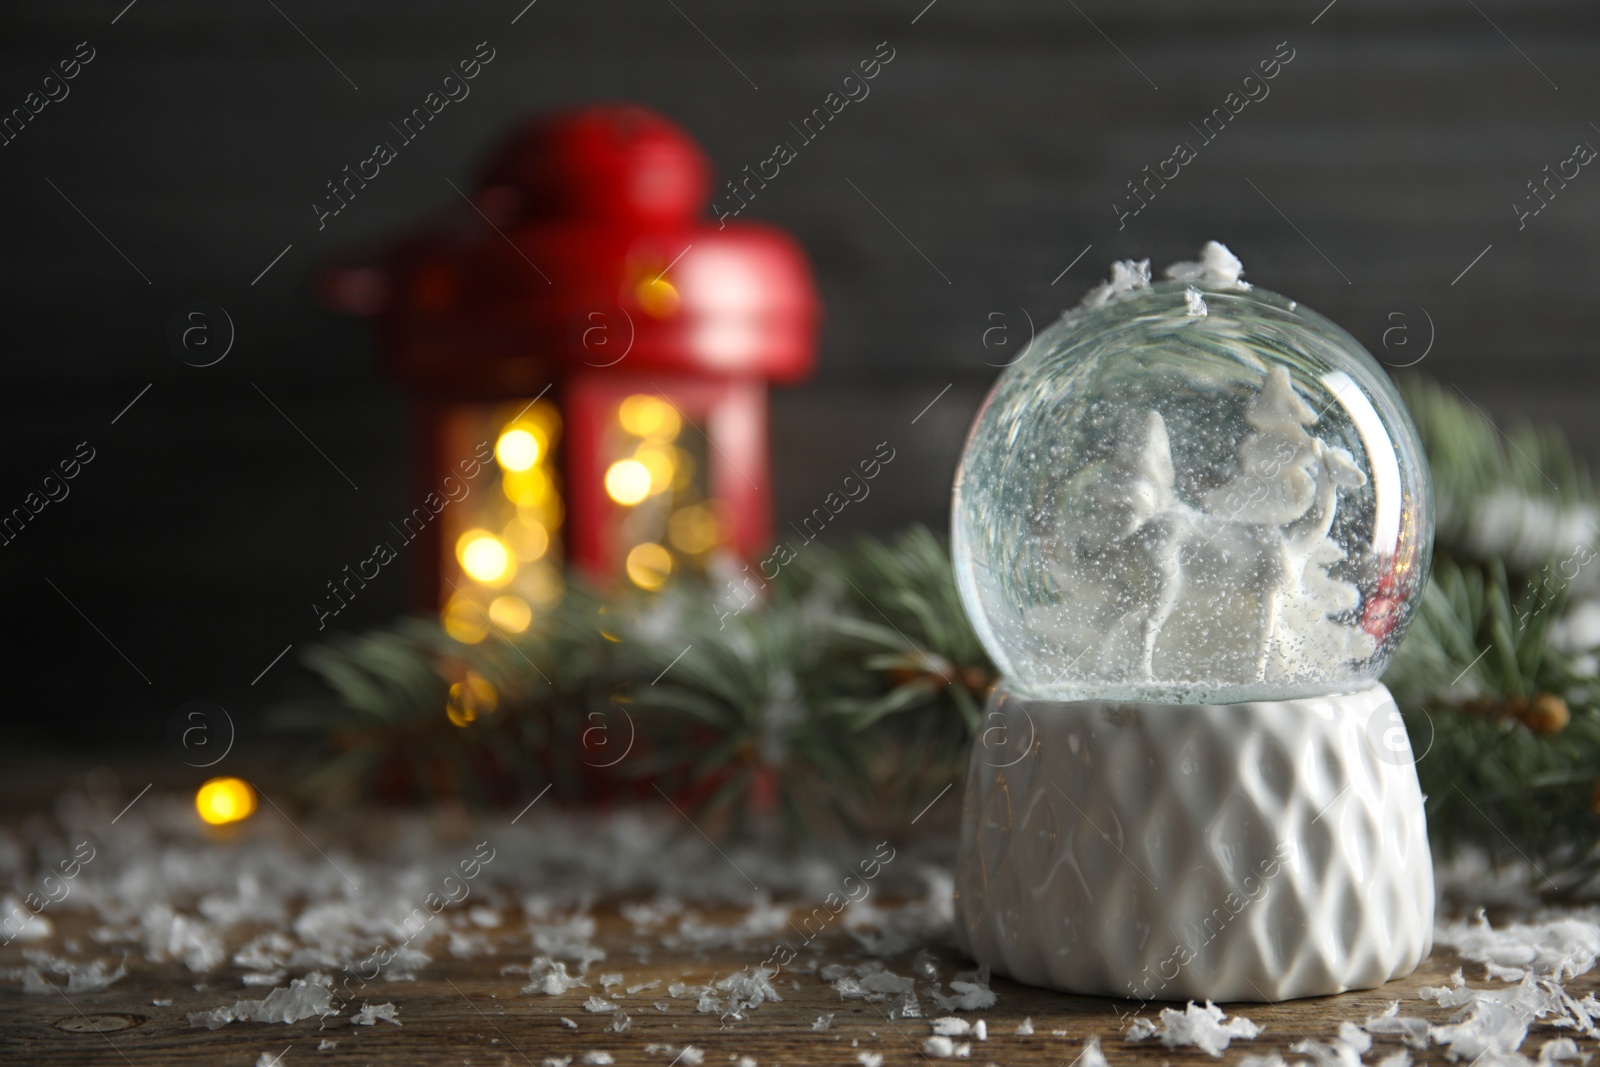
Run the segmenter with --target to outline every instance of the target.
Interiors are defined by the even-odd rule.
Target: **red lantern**
[[[560,594],[560,557],[593,575],[656,589],[672,571],[701,569],[720,551],[749,557],[768,546],[770,534],[766,382],[798,380],[811,370],[818,306],[805,257],[793,239],[770,226],[704,220],[709,191],[709,162],[686,133],[661,116],[633,106],[596,106],[554,115],[521,128],[492,157],[467,209],[447,224],[412,236],[389,248],[378,265],[335,266],[321,277],[321,296],[335,310],[376,317],[381,357],[411,395],[416,422],[415,507],[396,529],[419,551],[418,601],[444,610],[445,625],[459,637],[482,639],[489,623],[514,633]]]

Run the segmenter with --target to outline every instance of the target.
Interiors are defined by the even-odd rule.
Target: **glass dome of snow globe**
[[[1395,389],[1360,342],[1304,305],[1244,283],[1238,259],[1213,241],[1198,261],[1169,267],[1168,280],[1151,284],[1148,261],[1116,263],[1111,279],[1036,338],[1025,354],[1003,372],[975,418],[955,481],[952,548],[960,594],[975,628],[1013,693],[1029,698],[1210,703],[1291,699],[1360,690],[1378,679],[1403,635],[1429,571],[1433,530],[1429,477],[1419,437]]]

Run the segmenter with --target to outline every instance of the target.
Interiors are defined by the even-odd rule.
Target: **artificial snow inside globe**
[[[1242,281],[1236,258],[1213,241],[1200,263],[1176,265],[1170,281],[1150,284],[1148,264],[1118,263],[1112,279],[1043,333],[995,385],[971,432],[955,489],[953,548],[961,594],[981,638],[1012,688],[1033,696],[1118,698],[1203,703],[1315,695],[1360,688],[1381,673],[1401,637],[1428,570],[1432,531],[1429,487],[1419,439],[1390,381],[1356,340],[1316,312]]]
[[[1433,533],[1429,477],[1418,434],[1389,379],[1355,338],[1311,309],[1243,281],[1240,260],[1212,241],[1197,262],[1176,264],[1152,284],[1148,261],[1115,263],[1111,277],[1048,329],[1001,375],[974,421],[954,487],[952,554],[963,605],[1001,674],[970,759],[957,881],[959,941],[980,961],[1017,980],[1072,991],[1156,999],[1277,1000],[1374,986],[1413,969],[1431,947],[1433,884],[1421,796],[1403,723],[1379,677],[1398,645],[1428,577]]]

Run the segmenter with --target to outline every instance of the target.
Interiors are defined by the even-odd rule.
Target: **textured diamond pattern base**
[[[1340,696],[1224,705],[1026,701],[997,688],[971,755],[957,871],[957,938],[970,956],[1019,982],[1067,991],[1161,1000],[1276,1001],[1373,987],[1409,973],[1431,951],[1434,891],[1423,804],[1408,742],[1388,690],[1378,686]]]

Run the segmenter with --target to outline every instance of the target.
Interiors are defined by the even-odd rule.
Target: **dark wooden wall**
[[[871,498],[840,517],[841,532],[945,523],[948,484],[966,425],[999,364],[1121,257],[1149,255],[1159,266],[1220,237],[1241,255],[1253,280],[1316,306],[1396,364],[1433,347],[1419,368],[1458,386],[1496,416],[1556,418],[1597,453],[1595,335],[1600,329],[1600,172],[1589,166],[1520,230],[1511,204],[1582,140],[1600,147],[1600,8],[1571,0],[1305,0],[1111,3],[1106,0],[742,0],[539,1],[509,0],[454,2],[327,0],[98,0],[7,5],[0,13],[0,112],[14,107],[84,40],[97,56],[0,154],[0,232],[3,236],[0,509],[9,509],[85,439],[97,458],[0,556],[8,626],[6,736],[158,743],[169,712],[185,699],[211,698],[242,714],[294,679],[292,656],[256,688],[248,683],[289,642],[302,649],[316,635],[309,600],[403,505],[404,420],[398,393],[375,370],[365,325],[318,312],[308,296],[311,272],[332,253],[451,207],[485,145],[523,114],[575,101],[630,98],[665,110],[701,137],[725,176],[759,160],[884,40],[894,61],[758,198],[748,214],[788,226],[812,253],[828,309],[818,376],[774,398],[780,517],[805,513],[880,440],[899,451]],[[320,233],[310,205],[323,185],[486,39],[497,59],[368,190]],[[1284,42],[1295,58],[1144,210],[1120,227],[1114,207],[1143,168],[1162,159]],[[162,340],[168,314],[192,297],[225,305],[238,325],[237,346],[223,363],[200,371],[177,362]],[[340,621],[372,625],[403,609],[399,577],[369,590]],[[338,474],[261,394],[265,392],[360,489]]]

